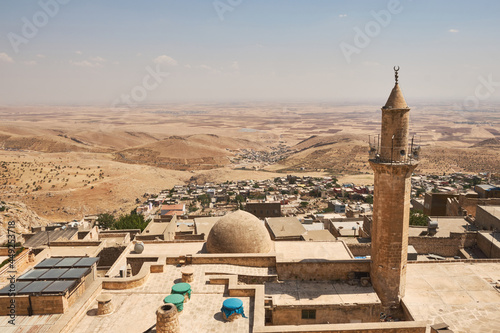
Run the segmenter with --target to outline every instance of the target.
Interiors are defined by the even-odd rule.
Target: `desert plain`
[[[357,184],[373,184],[373,177],[368,162],[369,142],[374,143],[380,130],[381,107],[374,104],[355,105],[332,103],[300,103],[243,102],[237,103],[208,103],[147,105],[134,107],[58,106],[0,106],[0,200],[13,207],[7,212],[0,212],[0,233],[4,233],[8,219],[19,219],[18,227],[22,232],[31,225],[80,219],[85,215],[108,212],[118,214],[128,212],[147,196],[178,184],[191,183],[219,182],[244,179],[266,179],[289,174],[337,177],[340,182],[353,182]],[[500,118],[499,105],[485,105],[479,110],[461,110],[451,103],[438,105],[422,104],[411,105],[410,136],[415,147],[420,147],[420,164],[415,173],[438,174],[457,172],[474,173],[483,172],[500,173]]]

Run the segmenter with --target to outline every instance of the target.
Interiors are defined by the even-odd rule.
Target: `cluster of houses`
[[[162,191],[157,195],[153,195],[142,205],[137,209],[139,213],[148,214],[155,208],[164,205],[173,205],[184,204],[186,212],[199,214],[200,208],[205,214],[210,213],[219,215],[237,208],[259,204],[280,204],[279,212],[274,212],[272,216],[291,215],[312,213],[323,210],[327,212],[346,213],[346,204],[348,211],[366,213],[371,211],[371,200],[373,192],[373,186],[356,186],[352,184],[338,184],[336,179],[331,177],[299,177],[289,176],[259,181],[253,180],[246,180],[220,183],[220,184],[213,183],[181,185],[176,185],[171,189]],[[254,208],[254,215],[261,217],[260,208]],[[332,199],[337,203],[329,203]]]
[[[256,151],[252,149],[240,149],[237,151],[232,151],[236,155],[230,158],[231,162],[237,166],[239,165],[243,168],[252,167],[250,168],[256,169],[267,165],[271,165],[276,163],[283,159],[293,151],[288,147],[283,144],[281,144],[276,147],[271,147],[271,152],[263,151]]]
[[[491,183],[496,181],[495,175],[488,173],[471,174],[457,173],[451,173],[453,174],[435,175],[416,175],[412,176],[412,195],[418,197],[420,193],[432,192],[437,193],[451,192],[460,193],[465,193],[472,190],[476,190],[475,186],[479,184]],[[500,178],[497,182],[500,183]]]

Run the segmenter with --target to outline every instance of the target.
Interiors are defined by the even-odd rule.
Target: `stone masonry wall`
[[[475,222],[477,226],[486,230],[494,230],[492,229],[500,230],[500,218],[496,217],[482,208],[481,206],[477,206],[476,213]]]
[[[317,280],[321,281],[328,280],[347,280],[349,272],[361,272],[370,273],[370,261],[368,260],[358,259],[360,260],[346,261],[317,261],[295,262],[280,262],[276,263],[276,266],[279,280]]]
[[[366,304],[360,305],[356,304],[352,305],[337,304],[335,305],[312,305],[306,306],[302,305],[290,307],[284,307],[280,306],[273,308],[272,315],[272,319],[273,325],[303,325],[322,324],[349,323],[353,320],[359,320],[362,322],[378,322],[382,308],[380,304]],[[316,310],[316,319],[302,319],[302,310]]]
[[[489,258],[500,258],[500,247],[498,246],[499,242],[492,242],[492,236],[488,233],[478,233],[477,240],[477,244],[478,246],[485,255]]]

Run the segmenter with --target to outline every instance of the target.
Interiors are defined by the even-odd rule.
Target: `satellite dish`
[[[405,150],[401,150],[400,153],[401,156],[405,156],[406,153]]]

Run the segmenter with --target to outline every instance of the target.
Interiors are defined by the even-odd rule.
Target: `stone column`
[[[159,307],[156,313],[157,317],[156,328],[156,332],[161,333],[180,333],[180,329],[177,309],[175,305],[170,303],[168,303],[160,307]]]

